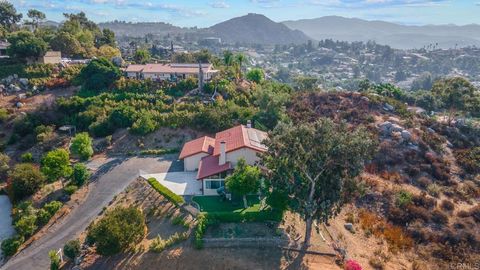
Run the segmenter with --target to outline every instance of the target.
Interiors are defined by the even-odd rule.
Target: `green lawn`
[[[248,208],[244,209],[243,206],[243,202],[241,198],[236,199],[231,201],[222,200],[222,197],[218,196],[195,196],[192,200],[199,204],[201,212],[232,212],[236,213],[245,212],[256,212],[260,211],[260,203],[257,195],[247,195]]]

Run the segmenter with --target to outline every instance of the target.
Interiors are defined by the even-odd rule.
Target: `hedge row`
[[[203,237],[205,232],[208,225],[217,223],[222,222],[256,222],[273,221],[280,222],[283,217],[283,211],[273,210],[262,210],[264,211],[242,213],[238,212],[201,212],[197,217],[197,224],[195,229],[195,233],[194,244],[195,248],[199,249],[203,248]]]
[[[184,198],[174,193],[169,189],[161,184],[154,178],[149,178],[147,181],[155,190],[161,194],[167,199],[176,205],[180,205],[184,203],[185,203]]]

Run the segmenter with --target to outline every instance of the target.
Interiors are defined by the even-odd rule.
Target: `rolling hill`
[[[314,19],[307,19],[282,22],[292,30],[299,30],[303,32],[307,35],[317,40],[330,39],[348,41],[365,41],[373,40],[380,44],[385,44],[400,49],[404,49],[421,48],[430,44],[438,44],[437,46],[441,48],[451,48],[456,46],[480,46],[480,25],[473,24],[464,26],[450,25],[439,25],[409,26],[381,21],[370,21],[353,18],[347,18],[336,16],[327,16]]]
[[[278,44],[301,43],[305,42],[310,39],[309,37],[300,31],[296,30],[292,30],[280,23],[275,22],[263,15],[250,13],[244,16],[231,19],[220,23],[213,26],[208,29],[214,34],[219,37],[224,41],[228,43],[233,43],[237,42],[241,43],[270,44]]]

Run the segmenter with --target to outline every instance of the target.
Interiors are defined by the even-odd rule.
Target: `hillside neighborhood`
[[[451,43],[450,31],[441,32],[444,43],[409,49],[395,48],[371,40],[311,39],[312,34],[322,37],[328,30],[315,30],[315,20],[275,22],[263,15],[250,13],[206,28],[180,27],[165,23],[129,23],[117,21],[97,24],[88,12],[64,13],[61,24],[46,20],[48,15],[33,7],[22,13],[24,6],[12,1],[0,1],[0,270],[35,269],[305,269],[383,270],[477,269],[480,252],[480,104],[479,49],[474,45],[443,48]],[[358,26],[376,30],[379,24],[365,22]],[[420,25],[414,33],[428,40]],[[322,23],[340,18],[323,18]],[[101,1],[90,5],[110,5]],[[405,25],[403,31],[414,31]]]

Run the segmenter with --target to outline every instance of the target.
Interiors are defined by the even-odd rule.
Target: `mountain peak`
[[[227,42],[233,43],[237,42],[255,44],[278,44],[301,43],[311,39],[299,30],[292,30],[280,23],[275,22],[262,14],[248,13],[248,14],[219,23],[209,28],[216,35]]]

